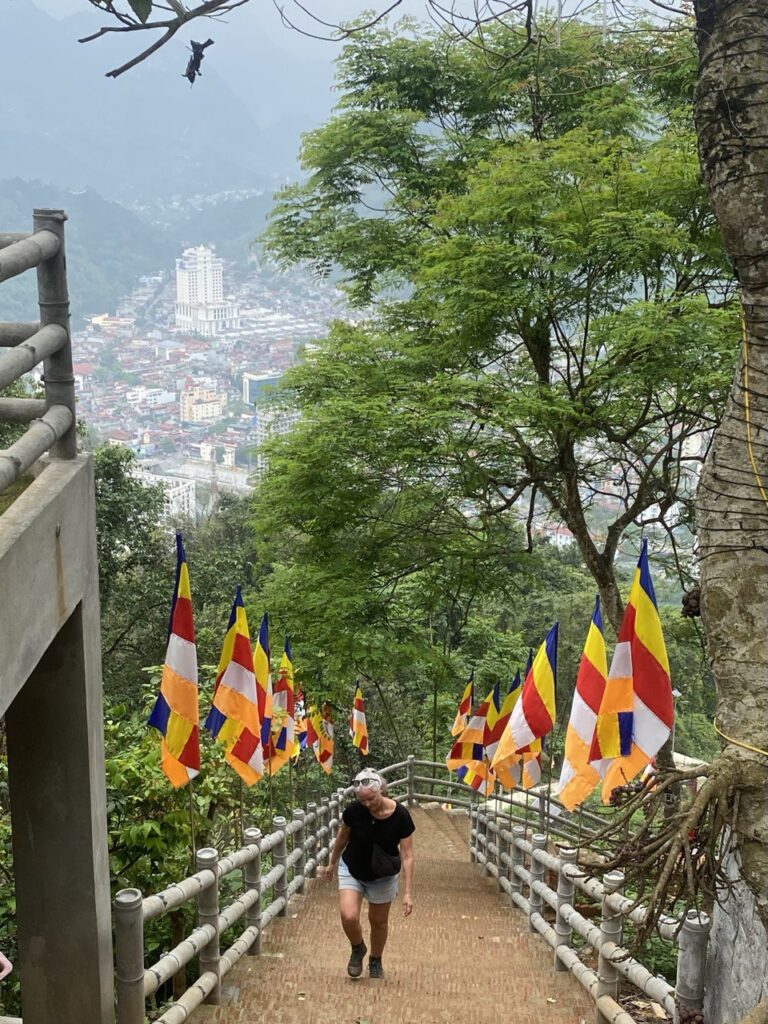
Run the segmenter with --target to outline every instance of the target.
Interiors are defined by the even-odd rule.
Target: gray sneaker
[[[358,979],[362,974],[364,958],[367,952],[367,948],[364,942],[359,943],[361,944],[353,945],[347,967],[348,975],[354,979]]]
[[[369,962],[369,977],[372,979],[384,979],[385,975],[381,958],[370,957]]]

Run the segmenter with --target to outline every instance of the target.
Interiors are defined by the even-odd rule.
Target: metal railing
[[[64,238],[65,212],[60,210],[39,209],[34,211],[32,233],[0,233],[0,284],[30,269],[37,268],[39,323],[0,323],[0,389],[6,388],[40,363],[44,363],[44,399],[0,397],[0,423],[30,424],[21,437],[5,450],[0,450],[0,493],[10,486],[48,450],[60,458],[73,458],[76,453],[76,420]]]
[[[513,906],[527,914],[530,931],[539,933],[554,951],[553,970],[571,972],[596,1002],[596,1024],[635,1024],[617,1001],[620,976],[658,1003],[676,1020],[679,1006],[701,1009],[709,920],[706,914],[689,914],[683,921],[665,917],[658,928],[662,938],[678,947],[676,987],[652,973],[621,946],[624,918],[636,925],[644,922],[647,911],[622,894],[623,875],[608,871],[600,881],[577,865],[574,843],[577,832],[584,845],[605,819],[585,811],[586,821],[569,820],[563,806],[542,787],[481,801],[471,788],[450,778],[444,764],[410,758],[380,770],[394,799],[411,805],[439,802],[469,811],[469,858],[494,878]],[[329,797],[292,811],[292,820],[273,817],[273,831],[264,837],[256,827],[244,830],[245,846],[221,859],[214,848],[196,851],[197,873],[147,898],[138,889],[123,889],[116,895],[117,1024],[145,1024],[145,1002],[196,957],[198,970],[194,982],[157,1019],[157,1024],[183,1024],[202,1003],[219,1003],[222,979],[244,955],[259,956],[263,934],[273,918],[285,915],[289,897],[304,890],[305,883],[328,858],[339,827],[343,800],[353,792],[342,788]],[[144,925],[193,901],[197,905],[197,927],[154,964],[144,967]],[[220,906],[221,880],[242,870],[242,890],[223,910]],[[572,941],[576,932],[598,953],[597,971],[582,961]],[[601,907],[599,927],[576,904],[576,891]],[[220,937],[244,916],[246,926],[226,951],[220,952]],[[547,850],[548,836],[560,837],[558,857]],[[545,882],[546,872],[557,874],[556,889]]]

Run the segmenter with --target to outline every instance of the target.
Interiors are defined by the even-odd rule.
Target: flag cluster
[[[600,782],[603,801],[607,803],[614,788],[623,785],[648,766],[671,733],[674,713],[669,665],[644,540],[611,664],[608,671],[600,601],[596,601],[578,670],[558,790],[562,802],[570,811],[580,804]],[[506,788],[535,786],[541,779],[542,742],[554,726],[557,667],[558,626],[556,622],[534,658],[530,660],[521,686],[519,672],[502,703],[497,685],[472,714],[472,677],[464,689],[451,732],[456,738],[445,763],[468,785],[488,796],[497,782]]]
[[[570,810],[579,805],[600,781],[603,802],[607,803],[614,788],[624,785],[649,764],[671,733],[674,713],[669,663],[648,562],[647,543],[644,539],[609,671],[606,671],[606,657],[598,599],[581,661],[566,740],[565,758],[559,786],[560,797]]]
[[[296,699],[291,644],[287,637],[273,690],[271,669],[268,614],[264,613],[255,647],[251,646],[249,627],[240,587],[237,587],[217,670],[212,704],[204,727],[223,748],[225,758],[247,786],[255,784],[266,774],[274,774],[310,744],[323,770],[332,771],[334,742],[332,713],[329,705],[311,709],[307,720],[303,698]],[[198,674],[189,573],[181,535],[176,533],[177,571],[172,603],[167,650],[158,696],[147,724],[161,732],[161,767],[174,788],[183,786],[200,772]],[[368,741],[363,698],[358,687],[353,712],[355,746],[367,754]]]
[[[463,713],[469,720],[454,743],[446,761],[447,768],[457,771],[459,780],[486,795],[492,794],[496,782],[508,789],[521,785],[528,788],[540,780],[541,738],[551,729],[555,714],[555,696],[557,629],[555,625],[533,660],[530,656],[523,684],[518,671],[503,701],[498,682],[470,718],[470,708],[464,709],[471,692],[468,685],[462,696],[454,727]]]

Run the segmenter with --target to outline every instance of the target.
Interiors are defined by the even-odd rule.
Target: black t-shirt
[[[415,826],[408,810],[398,802],[393,812],[388,818],[376,819],[361,802],[356,801],[345,808],[342,817],[344,824],[350,828],[350,838],[342,854],[343,859],[353,877],[361,881],[373,881],[374,877],[371,868],[371,858],[374,840],[387,853],[393,856],[397,854],[400,840],[409,836],[415,831]]]

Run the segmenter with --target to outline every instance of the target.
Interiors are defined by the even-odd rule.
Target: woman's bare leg
[[[341,889],[339,892],[341,921],[344,932],[352,945],[359,945],[363,940],[360,918],[362,902],[362,894],[352,889]]]
[[[391,906],[391,902],[382,904],[369,904],[368,914],[371,930],[371,956],[378,959],[382,957],[388,934],[388,920]]]

